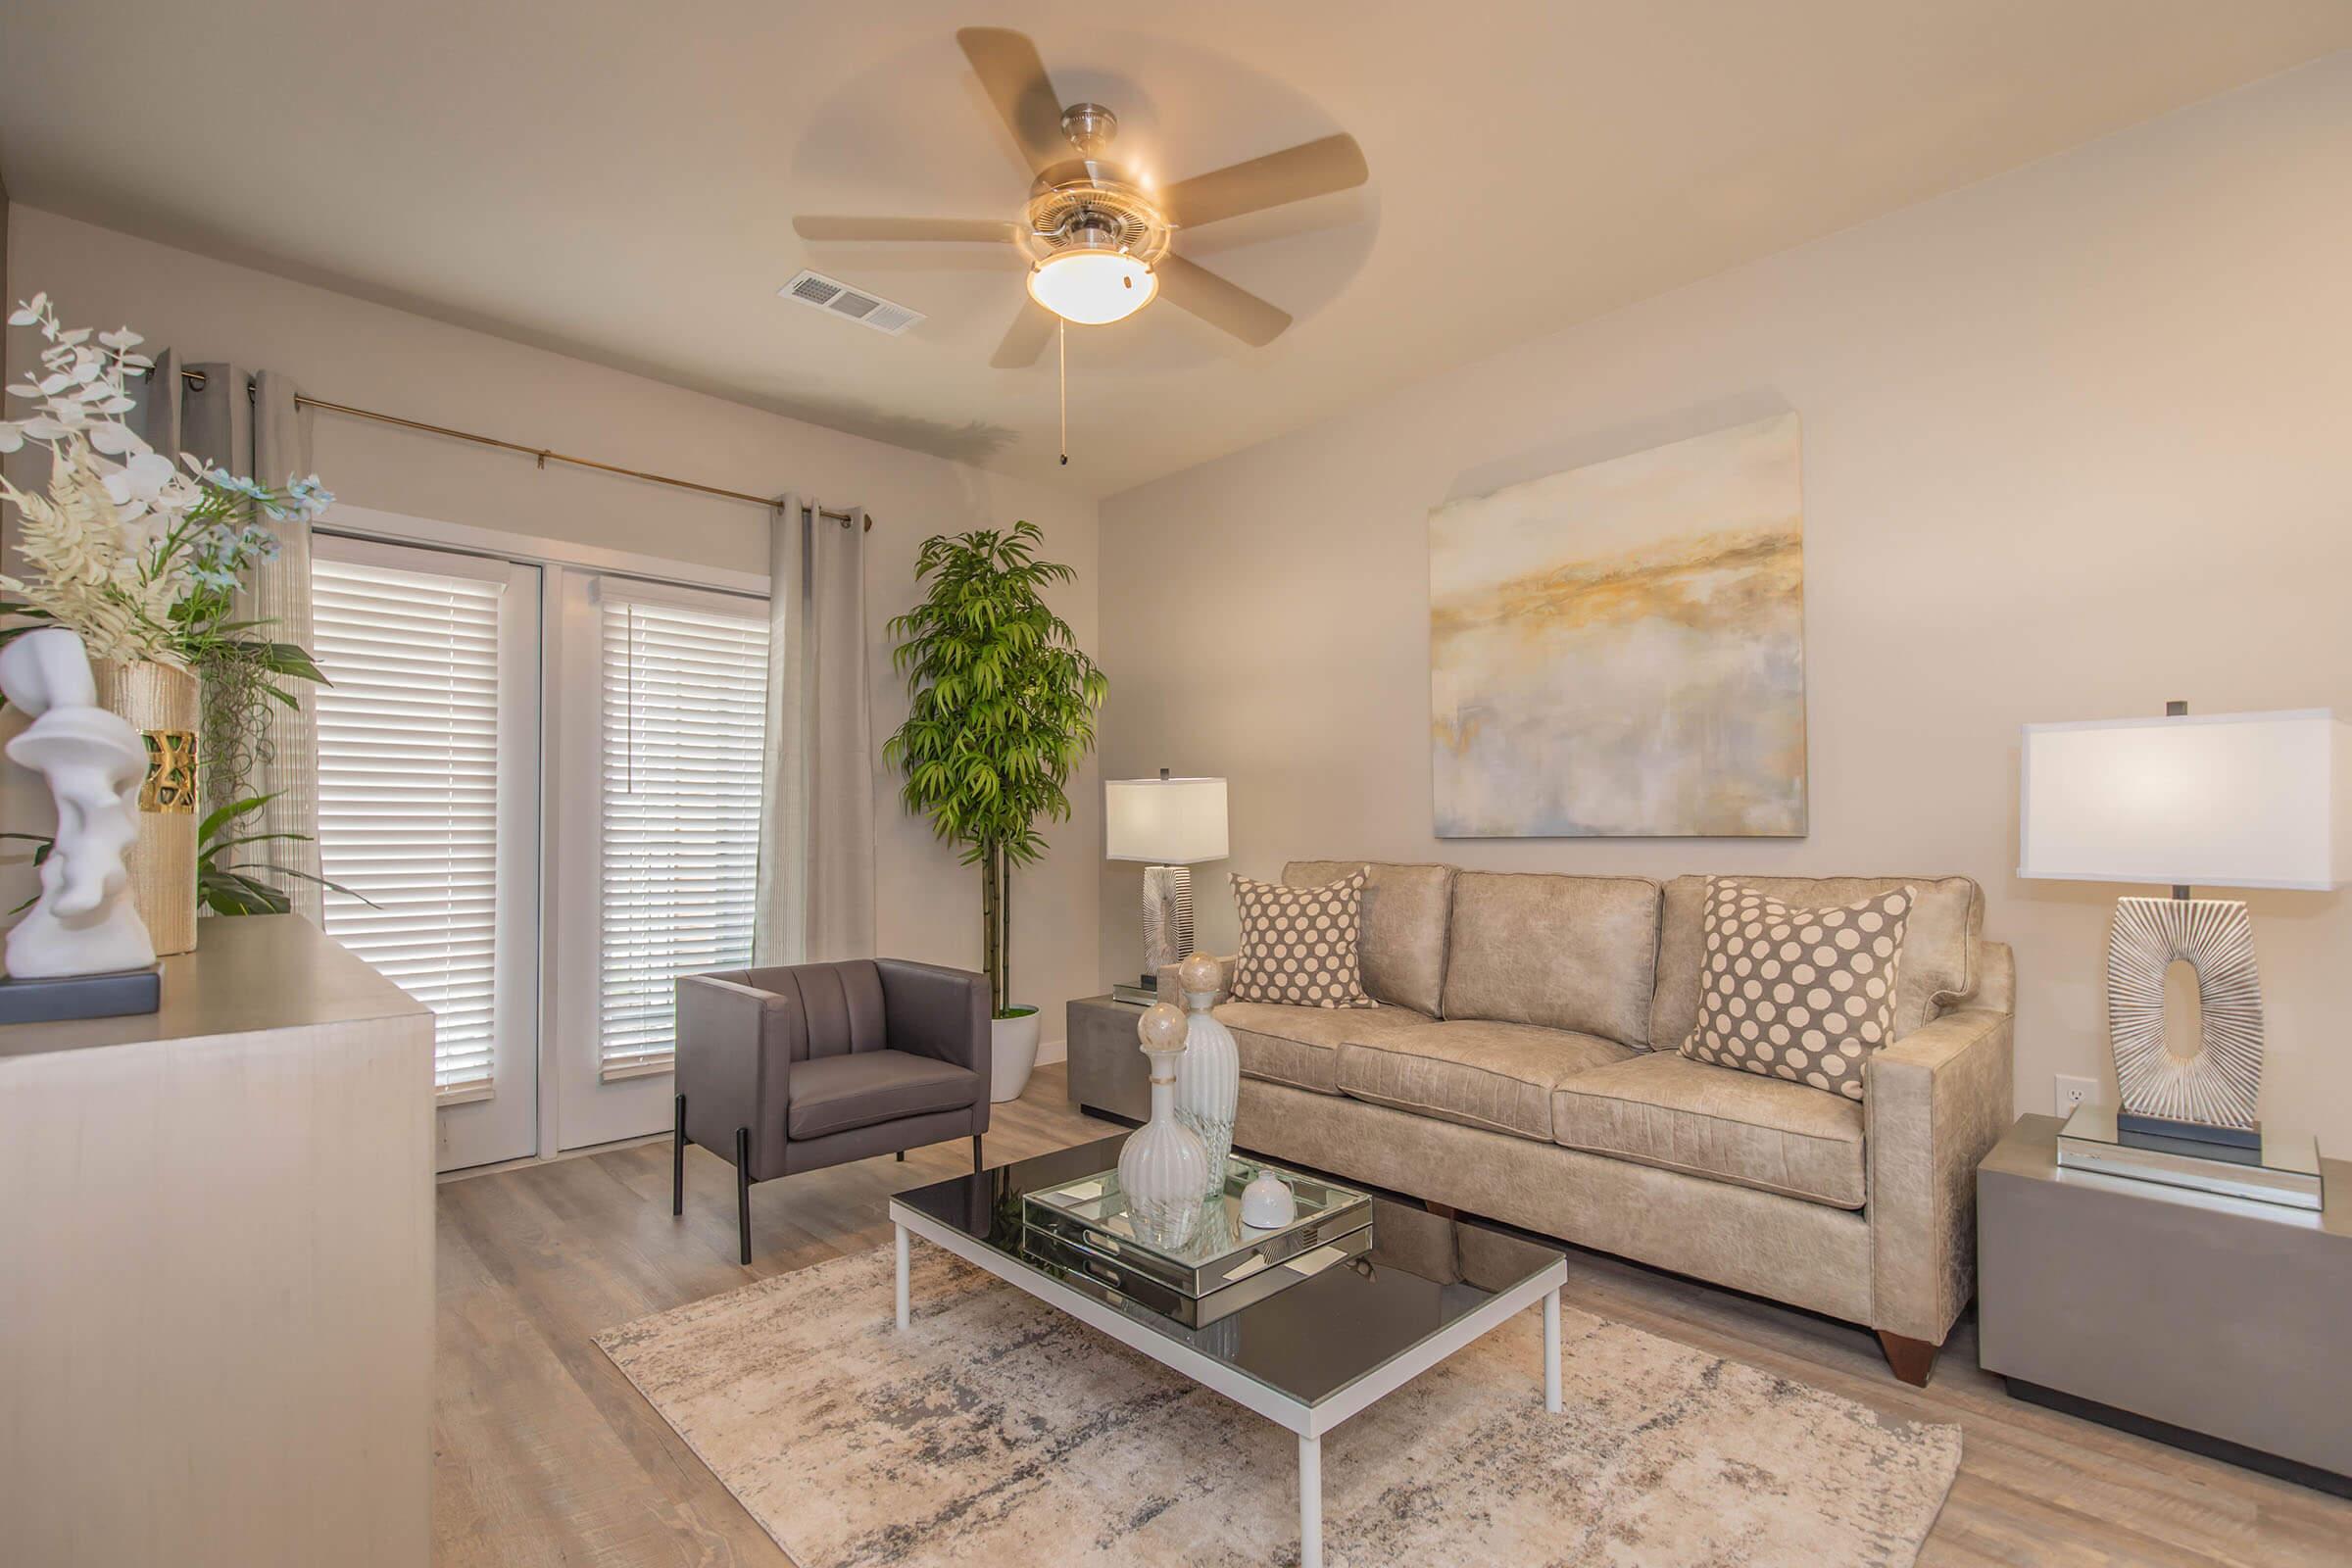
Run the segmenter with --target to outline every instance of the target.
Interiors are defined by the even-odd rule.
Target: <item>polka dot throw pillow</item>
[[[1375,1006],[1362,988],[1359,969],[1360,901],[1366,878],[1360,870],[1345,880],[1322,887],[1300,888],[1231,876],[1240,917],[1240,944],[1230,992],[1235,1000],[1330,1008]]]
[[[1864,1065],[1870,1054],[1891,1043],[1897,979],[1907,919],[1917,894],[1908,886],[1839,908],[1794,908],[1731,880],[1710,877],[1706,896],[1698,1023],[1680,1051],[1690,1058],[1800,1083],[1862,1101]]]

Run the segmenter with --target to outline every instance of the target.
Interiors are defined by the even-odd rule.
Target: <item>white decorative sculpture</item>
[[[1151,1120],[1124,1143],[1117,1164],[1120,1185],[1137,1237],[1152,1246],[1172,1250],[1187,1247],[1198,1234],[1209,1161],[1200,1138],[1175,1117],[1174,1095],[1179,1061],[1186,1049],[1186,1016],[1171,1004],[1159,1002],[1147,1010],[1139,1021],[1140,1044],[1150,1062]]]
[[[1220,963],[1210,955],[1194,953],[1177,969],[1188,1016],[1185,1052],[1178,1065],[1175,1098],[1177,1119],[1198,1135],[1209,1158],[1204,1198],[1213,1200],[1222,1196],[1238,1105],[1239,1078],[1238,1047],[1232,1032],[1210,1012],[1222,975]]]
[[[25,633],[0,652],[0,694],[34,720],[5,747],[11,760],[43,775],[53,793],[58,820],[52,851],[38,869],[42,892],[35,906],[6,936],[6,965],[12,979],[49,978],[140,969],[156,963],[154,946],[130,900],[124,853],[137,839],[135,795],[149,768],[144,742],[128,721],[96,706],[95,688],[82,641],[74,631],[53,627]]]

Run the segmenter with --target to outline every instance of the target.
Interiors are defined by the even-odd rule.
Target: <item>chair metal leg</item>
[[[972,1155],[974,1172],[979,1174],[984,1168],[982,1135],[976,1134],[972,1136]]]
[[[750,1132],[749,1127],[739,1127],[735,1139],[740,1262],[748,1266],[752,1260],[750,1206],[749,1146]]]
[[[686,1097],[681,1093],[675,1097],[673,1135],[673,1217],[682,1215],[683,1152],[686,1144],[685,1124]]]

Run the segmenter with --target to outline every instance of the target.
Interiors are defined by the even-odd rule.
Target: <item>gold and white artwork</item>
[[[1435,509],[1430,514],[1432,737],[1436,832],[1443,837],[1638,836],[1802,836],[1808,828],[1803,644],[1803,534],[1798,417],[1793,413],[1581,467]]]

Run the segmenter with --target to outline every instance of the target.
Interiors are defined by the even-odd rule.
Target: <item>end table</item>
[[[2345,1496],[2352,1492],[2352,1364],[2343,1313],[2352,1297],[2352,1162],[2322,1159],[2327,1206],[2318,1213],[2056,1165],[2057,1117],[2024,1116],[1978,1167],[1980,1364],[2004,1378],[2012,1395]]]

